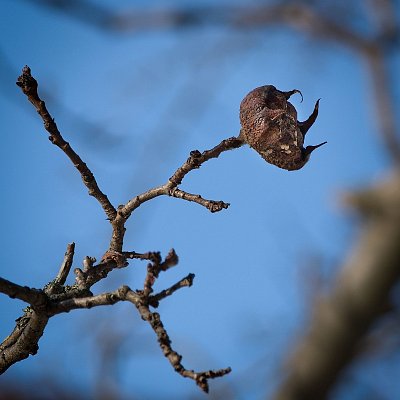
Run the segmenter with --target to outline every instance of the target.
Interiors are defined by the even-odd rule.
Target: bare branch
[[[157,256],[152,260],[152,262],[148,264],[147,269],[147,273],[144,281],[143,290],[143,296],[148,300],[149,296],[153,291],[153,286],[161,271],[165,271],[171,267],[177,264],[178,258],[174,250],[172,249],[168,256],[176,262],[165,262],[163,263],[161,258],[160,253],[153,253]]]
[[[72,298],[55,303],[50,306],[49,313],[55,315],[64,312],[68,312],[74,309],[89,308],[100,306],[111,305],[121,301],[128,301],[135,305],[143,320],[148,322],[156,334],[158,339],[159,344],[164,355],[169,361],[172,366],[181,376],[193,379],[202,390],[207,393],[209,390],[208,380],[223,376],[231,372],[230,368],[197,372],[185,369],[181,363],[182,356],[172,349],[169,336],[163,325],[159,314],[155,312],[150,312],[150,306],[157,307],[159,301],[171,295],[178,289],[191,286],[194,278],[194,274],[190,274],[169,288],[153,296],[149,295],[152,291],[152,287],[160,271],[165,271],[174,265],[178,261],[175,253],[172,249],[163,263],[157,253],[148,253],[141,255],[133,252],[128,254],[132,255],[132,258],[149,259],[153,259],[153,264],[149,265],[143,291],[134,291],[125,285],[114,291],[94,296],[79,298]]]
[[[165,260],[161,263],[160,267],[162,271],[167,271],[168,269],[177,265],[179,261],[179,259],[174,249],[171,249],[165,258]]]
[[[134,252],[122,252],[121,254],[127,258],[132,259],[148,260],[151,261],[155,262],[160,259],[160,254],[159,252],[155,252],[139,253],[132,251]]]
[[[206,393],[210,392],[209,391],[208,379],[213,379],[224,376],[231,372],[231,368],[230,367],[222,369],[216,370],[212,370],[200,372],[196,372],[192,370],[187,370],[182,367],[184,369],[180,370],[178,368],[177,372],[181,374],[182,376],[187,377],[196,381],[196,384]],[[181,365],[179,362],[176,366],[179,368]]]
[[[83,272],[87,272],[93,267],[96,260],[94,257],[85,256],[85,257],[82,263],[83,265]]]
[[[173,285],[169,288],[162,291],[154,295],[149,296],[149,301],[152,306],[156,308],[158,305],[159,301],[169,296],[170,296],[176,291],[184,287],[188,287],[192,286],[195,276],[192,272],[185,277]]]
[[[27,303],[32,305],[32,307],[39,307],[43,306],[46,302],[47,298],[46,294],[42,290],[26,287],[28,286],[21,286],[17,284],[0,277],[0,292],[5,294],[12,298],[17,298]]]
[[[65,282],[70,271],[72,265],[74,254],[75,247],[75,243],[71,242],[73,243],[68,244],[64,259],[59,271],[55,280],[55,283],[59,285],[63,285]]]
[[[148,305],[148,302],[136,302],[135,292],[129,291],[127,293],[127,299],[135,304],[142,318],[150,324],[157,336],[159,344],[164,355],[168,359],[174,370],[184,377],[187,377],[194,380],[199,387],[205,392],[208,393],[209,389],[208,380],[223,376],[231,372],[231,368],[227,368],[214,371],[212,370],[201,372],[196,372],[192,370],[188,370],[181,364],[182,356],[171,348],[171,341],[167,332],[164,327],[159,314],[155,312],[151,312]]]
[[[159,196],[166,195],[197,203],[205,207],[212,212],[217,212],[222,210],[228,208],[229,204],[221,201],[207,200],[196,194],[191,194],[183,191],[178,188],[184,178],[190,171],[200,168],[201,165],[212,158],[218,158],[221,153],[241,147],[244,143],[239,137],[232,137],[224,140],[212,149],[201,153],[197,150],[192,151],[186,162],[180,167],[176,171],[165,184],[151,189],[129,200],[125,205],[118,207],[116,218],[112,221],[113,229],[113,233],[110,245],[110,251],[121,252],[123,240],[125,232],[125,223],[135,209],[144,203]]]
[[[153,286],[161,271],[165,271],[174,266],[178,262],[178,258],[173,248],[162,263],[158,253],[148,253],[150,254],[158,254],[148,266],[148,270],[144,284],[144,290],[139,292],[134,292],[126,287],[125,295],[127,300],[131,301],[137,308],[142,318],[150,324],[157,336],[159,344],[165,356],[169,361],[174,369],[181,375],[194,380],[199,387],[206,393],[209,391],[208,380],[222,376],[231,372],[231,368],[222,369],[214,371],[213,370],[201,372],[197,372],[185,369],[181,363],[182,356],[172,349],[171,345],[171,341],[167,332],[164,327],[159,314],[155,312],[151,312],[149,306],[157,307],[160,300],[172,294],[177,290],[186,286],[191,286],[194,278],[194,274],[190,274],[168,289],[162,291],[154,296],[151,296]]]
[[[13,331],[0,345],[0,374],[6,371],[9,367],[17,362],[37,353],[38,349],[38,342],[42,335],[47,324],[49,318],[46,314],[37,312],[31,308],[29,306],[22,317],[17,319],[17,324]]]
[[[207,150],[201,153],[197,150],[192,151],[189,158],[187,160],[169,179],[170,184],[172,184],[171,189],[180,185],[182,181],[187,174],[194,169],[198,169],[205,162],[209,160],[214,158],[218,158],[221,153],[227,151],[235,149],[240,147],[245,144],[240,138],[236,137],[230,137],[232,138],[225,139],[211,150]]]
[[[103,208],[113,226],[113,232],[110,247],[96,266],[94,257],[85,257],[83,261],[83,269],[75,268],[76,282],[73,286],[64,286],[72,265],[75,247],[74,243],[68,244],[63,262],[55,279],[40,290],[19,286],[0,277],[0,291],[28,302],[30,306],[19,320],[13,332],[0,346],[1,353],[0,372],[5,370],[14,363],[36,353],[39,339],[42,335],[49,318],[57,314],[80,308],[88,308],[114,304],[120,301],[129,301],[134,304],[143,319],[149,323],[156,334],[162,351],[173,367],[182,376],[192,378],[203,391],[208,392],[208,380],[230,373],[230,368],[197,372],[185,369],[181,363],[182,356],[172,349],[171,342],[158,313],[150,312],[150,307],[158,307],[160,301],[183,287],[191,287],[195,274],[190,274],[175,284],[153,296],[153,286],[160,273],[174,267],[178,262],[178,257],[173,248],[163,261],[159,252],[138,253],[134,252],[122,252],[125,223],[133,211],[143,203],[163,194],[200,204],[212,212],[216,212],[228,207],[227,203],[205,199],[199,195],[186,192],[177,188],[183,179],[191,170],[199,168],[203,163],[213,158],[217,158],[222,152],[240,147],[245,143],[239,138],[232,138],[224,140],[214,148],[203,152],[195,151],[191,152],[189,159],[177,170],[167,183],[137,196],[116,210],[100,190],[92,173],[86,165],[63,138],[54,121],[37,92],[37,81],[32,77],[30,69],[26,65],[17,83],[41,116],[46,130],[49,132],[51,142],[63,150],[78,170],[90,194],[96,198]],[[136,292],[124,285],[115,291],[94,296],[90,290],[93,285],[106,277],[114,268],[122,268],[128,265],[127,259],[138,259],[150,261],[147,267],[147,271],[142,290]]]
[[[125,268],[128,264],[125,258],[120,255],[118,261],[115,260],[115,258],[109,258],[102,262],[96,265],[91,265],[91,267],[82,271],[80,268],[75,268],[74,272],[76,276],[76,285],[81,289],[88,289],[101,280],[107,277],[108,273],[117,268]]]
[[[145,202],[161,195],[168,195],[173,196],[173,191],[179,186],[186,175],[192,170],[200,168],[201,165],[212,158],[218,158],[221,153],[241,147],[244,143],[242,140],[236,137],[232,137],[224,140],[211,150],[207,150],[201,153],[197,150],[192,151],[189,158],[187,160],[171,177],[166,184],[152,189],[138,196],[127,202],[125,206],[120,209],[121,213],[128,217],[138,207]],[[190,201],[195,201],[191,198],[187,198],[179,197]],[[197,196],[187,194],[190,196]]]
[[[81,175],[83,181],[88,190],[89,194],[98,200],[105,212],[109,220],[113,220],[116,215],[116,211],[106,195],[100,190],[93,174],[77,153],[72,148],[69,143],[64,140],[54,120],[49,113],[45,105],[45,102],[40,99],[37,92],[38,84],[36,80],[32,77],[30,68],[26,65],[22,71],[22,75],[18,77],[17,85],[22,88],[23,93],[27,96],[29,101],[33,104],[43,121],[45,129],[49,132],[50,136],[49,137],[50,141],[61,149],[68,157],[70,159]]]
[[[277,395],[277,399],[322,399],[343,368],[351,358],[361,338],[380,314],[391,288],[400,278],[398,268],[400,261],[400,218],[399,214],[400,192],[400,179],[398,175],[389,185],[354,197],[353,201],[362,212],[368,223],[360,239],[358,247],[348,262],[332,292],[319,303],[307,335],[299,346],[282,387]],[[194,275],[190,274],[169,288],[152,296],[154,283],[160,272],[174,266],[173,255],[170,260],[162,262],[159,253],[148,253],[122,252],[126,221],[134,210],[142,204],[158,196],[166,195],[198,203],[213,212],[226,208],[230,205],[221,201],[207,200],[199,195],[186,192],[178,187],[189,172],[200,167],[203,162],[216,157],[222,152],[243,145],[238,138],[231,138],[232,143],[222,143],[211,150],[203,152],[193,151],[188,159],[171,177],[167,183],[134,197],[116,211],[105,195],[101,193],[90,171],[81,160],[81,166],[73,160],[75,156],[79,158],[62,138],[54,122],[37,94],[37,84],[27,67],[18,83],[40,114],[50,135],[52,142],[62,148],[80,172],[90,194],[97,198],[112,223],[113,234],[109,250],[97,267],[87,257],[83,270],[76,269],[78,288],[87,288],[106,276],[112,269],[124,266],[127,258],[150,260],[143,291],[134,292],[125,285],[114,292],[80,298],[65,299],[52,305],[62,313],[75,308],[88,308],[124,300],[132,302],[137,308],[143,319],[149,322],[158,338],[161,348],[173,367],[182,375],[194,379],[203,390],[208,391],[207,379],[226,374],[230,369],[197,373],[184,369],[181,363],[181,356],[171,348],[169,338],[158,313],[151,313],[149,306],[157,307],[159,301],[181,288],[192,284]],[[380,120],[382,136],[388,152],[396,163],[400,166],[400,146],[392,103],[387,65],[388,49],[399,41],[399,33],[389,1],[385,1],[386,9],[378,18],[378,34],[374,37],[367,36],[342,23],[339,19],[322,13],[308,4],[288,1],[274,6],[256,6],[247,10],[233,7],[202,7],[198,9],[173,9],[161,12],[126,13],[119,19],[102,8],[94,8],[97,13],[90,13],[91,21],[97,24],[119,27],[138,28],[196,25],[205,21],[229,24],[237,27],[250,26],[264,26],[283,23],[319,38],[328,38],[350,48],[367,61],[373,83],[375,106]],[[10,295],[17,293],[15,297],[24,298],[34,297],[34,289],[24,288],[0,279],[0,290]],[[21,335],[15,330],[4,343],[14,343]],[[67,6],[72,14],[81,16],[77,4]],[[60,6],[69,2],[63,1],[40,0],[41,2]],[[62,277],[69,273],[60,271],[57,278],[65,282]],[[90,7],[89,2],[84,1],[85,7]],[[96,184],[91,194],[92,183]]]
[[[211,213],[218,212],[229,207],[230,204],[222,201],[217,201],[204,199],[201,195],[197,194],[192,194],[181,190],[177,188],[175,188],[169,191],[170,196],[197,203],[208,209]]]
[[[122,286],[122,287],[113,292],[109,292],[93,296],[78,298],[73,298],[64,300],[59,302],[52,305],[50,311],[52,315],[54,315],[65,312],[69,312],[75,309],[82,309],[84,308],[89,309],[95,307],[108,305],[112,305],[120,301],[125,300],[126,290],[126,286]]]

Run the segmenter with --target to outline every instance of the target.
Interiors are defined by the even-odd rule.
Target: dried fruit
[[[266,161],[280,168],[288,170],[297,170],[303,167],[309,159],[310,153],[327,142],[312,146],[303,147],[304,137],[317,118],[318,114],[319,100],[315,104],[314,111],[306,121],[302,122],[297,121],[297,112],[295,108],[288,100],[293,94],[298,93],[302,96],[299,90],[284,92],[280,91],[270,84],[253,89],[242,101],[240,107],[240,121],[242,126],[240,137],[243,140],[259,153]]]

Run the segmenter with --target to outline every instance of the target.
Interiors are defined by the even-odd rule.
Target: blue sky
[[[7,2],[0,17],[0,101],[2,137],[1,155],[2,259],[1,276],[27,286],[41,287],[56,276],[67,242],[76,242],[75,267],[87,255],[100,258],[109,241],[110,229],[98,204],[88,196],[79,176],[64,155],[48,141],[39,117],[14,83],[23,65],[28,64],[39,83],[39,90],[64,136],[92,169],[102,190],[118,205],[151,187],[164,183],[193,149],[204,150],[239,132],[238,105],[247,92],[260,85],[271,84],[282,90],[300,89],[305,98],[292,97],[300,118],[306,120],[318,98],[322,98],[318,120],[308,134],[307,144],[329,143],[314,153],[308,165],[298,172],[286,172],[266,163],[248,146],[225,154],[187,175],[181,189],[231,203],[230,208],[214,215],[197,205],[170,198],[159,198],[140,207],[128,223],[124,249],[139,251],[159,250],[165,255],[172,246],[180,257],[180,265],[159,278],[157,285],[161,290],[191,272],[196,274],[195,284],[164,301],[158,311],[186,367],[196,369],[232,367],[233,373],[219,382],[211,382],[211,390],[228,384],[240,399],[258,398],[275,387],[288,350],[302,331],[309,307],[306,276],[314,267],[324,275],[333,276],[355,238],[354,217],[340,204],[343,193],[383,177],[389,164],[379,136],[366,66],[352,53],[336,45],[316,44],[298,33],[282,30],[235,31],[221,27],[141,32],[134,34],[111,34],[24,1]],[[93,393],[99,354],[95,340],[114,330],[127,338],[120,367],[114,375],[126,398],[190,398],[198,395],[195,384],[176,375],[159,351],[153,333],[127,304],[109,308],[77,312],[52,318],[41,341],[39,354],[12,367],[2,379],[38,379],[50,375],[56,381],[76,390]],[[114,289],[124,283],[134,288],[141,287],[146,263],[135,262],[124,271],[115,271],[107,282],[94,288],[96,292]],[[0,336],[7,337],[25,304],[0,297]],[[260,379],[250,389],[241,378],[261,359]],[[383,377],[370,384],[385,395],[388,389]],[[129,1],[114,2],[123,9]],[[369,375],[360,371],[361,383]],[[390,367],[390,358],[380,371]]]

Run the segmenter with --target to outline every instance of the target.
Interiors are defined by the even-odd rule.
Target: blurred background
[[[76,242],[74,266],[79,267],[86,254],[100,259],[109,244],[111,230],[98,203],[88,196],[78,174],[63,153],[49,143],[40,118],[15,83],[24,65],[28,64],[39,83],[39,92],[62,133],[95,174],[100,187],[116,206],[167,180],[195,148],[202,151],[239,132],[239,105],[243,97],[256,86],[271,84],[284,91],[300,89],[305,97],[292,96],[300,121],[308,118],[317,99],[321,98],[319,118],[307,135],[306,145],[328,141],[301,171],[287,172],[268,164],[248,146],[221,155],[187,176],[180,188],[203,197],[232,203],[228,210],[213,214],[195,204],[161,196],[137,209],[128,224],[124,250],[142,252],[175,249],[180,258],[180,265],[159,277],[156,288],[163,290],[190,272],[196,275],[194,285],[163,301],[158,309],[176,350],[182,355],[185,368],[199,370],[232,367],[232,374],[211,382],[210,399],[269,399],[281,382],[285,362],[307,327],[314,299],[329,286],[352,248],[360,229],[357,216],[343,206],[342,195],[382,180],[400,159],[398,137],[400,84],[399,2],[387,0],[326,1],[208,0],[201,1],[5,0],[0,17],[0,65],[1,165],[2,253],[1,276],[22,285],[41,288],[56,275],[68,242]],[[159,349],[154,333],[127,303],[109,307],[77,311],[51,319],[40,342],[38,354],[11,367],[0,379],[0,398],[81,399],[205,399],[195,384],[175,373]],[[391,317],[378,322],[360,356],[345,370],[331,393],[331,399],[400,399],[399,367],[400,355],[398,308],[393,309]],[[147,264],[134,260],[127,269],[115,271],[93,289],[97,294],[127,284],[133,289],[142,287]],[[0,296],[0,336],[7,337],[26,304]]]

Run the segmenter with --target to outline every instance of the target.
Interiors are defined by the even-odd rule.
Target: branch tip
[[[107,197],[100,189],[93,174],[77,153],[72,148],[69,143],[65,141],[58,128],[53,117],[50,114],[46,107],[45,102],[40,99],[37,90],[38,84],[36,80],[32,77],[30,68],[26,65],[22,71],[22,75],[19,76],[16,83],[22,90],[39,114],[42,119],[45,128],[49,135],[50,141],[64,152],[79,172],[84,183],[87,188],[90,195],[96,198],[102,207],[109,219],[113,221],[116,216],[116,210]]]

